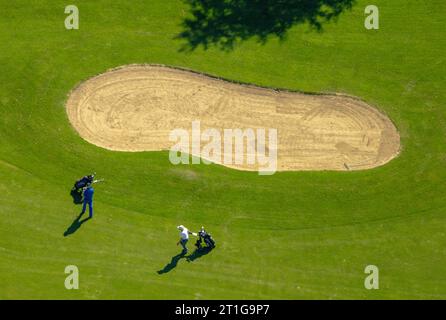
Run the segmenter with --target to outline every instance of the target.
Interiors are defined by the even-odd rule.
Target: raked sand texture
[[[383,165],[398,155],[400,148],[400,137],[393,123],[382,113],[359,99],[342,95],[316,95],[274,90],[229,82],[194,72],[156,65],[131,65],[112,70],[83,82],[71,92],[67,102],[67,112],[70,121],[82,138],[95,145],[115,151],[150,151],[169,150],[174,144],[169,138],[170,131],[177,128],[191,130],[192,121],[200,120],[202,131],[213,127],[223,133],[223,129],[249,129],[270,128],[277,129],[277,171],[317,170],[363,170]],[[233,163],[230,167],[243,170],[257,170],[256,166],[245,162],[239,165]]]

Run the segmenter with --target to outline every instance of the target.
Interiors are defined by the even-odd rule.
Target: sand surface
[[[202,131],[208,128],[215,128],[223,134],[223,129],[276,128],[278,133],[277,160],[277,171],[318,170],[356,170],[367,169],[383,165],[398,155],[400,148],[400,137],[393,123],[381,112],[358,99],[342,95],[313,95],[268,89],[247,85],[240,85],[193,72],[161,66],[149,65],[131,65],[112,70],[83,82],[70,93],[66,107],[70,122],[83,139],[95,145],[115,151],[151,151],[168,150],[175,144],[169,140],[169,133],[176,128],[191,130],[191,121],[200,120]],[[256,170],[258,166],[245,163],[226,166],[242,170]]]

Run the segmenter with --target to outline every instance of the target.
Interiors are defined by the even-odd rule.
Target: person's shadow
[[[172,257],[171,261],[162,269],[156,272],[159,274],[162,274],[170,272],[170,271],[176,267],[180,259],[184,258],[186,254],[186,252],[182,251],[181,253],[176,255]]]
[[[162,274],[167,273],[174,269],[177,265],[180,259],[185,258],[189,262],[191,262],[209,253],[214,249],[210,247],[204,247],[200,249],[196,249],[193,253],[188,256],[185,255],[187,254],[183,251],[179,254],[176,255],[172,257],[171,261],[162,269],[156,272],[159,274]]]
[[[82,225],[84,223],[90,219],[90,217],[84,218],[86,219],[81,220],[83,213],[81,213],[72,223],[67,229],[64,233],[64,237],[66,237],[76,232]]]
[[[202,247],[204,248],[197,249],[190,255],[185,259],[189,262],[192,262],[197,259],[201,258],[202,256],[206,255],[212,251],[214,249],[211,247]]]

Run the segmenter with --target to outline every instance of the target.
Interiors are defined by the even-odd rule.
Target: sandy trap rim
[[[266,89],[281,92],[295,93],[318,96],[329,96],[346,97],[365,103],[379,111],[383,115],[387,117],[398,130],[396,125],[386,113],[382,109],[375,105],[370,103],[359,97],[345,93],[339,92],[319,92],[307,91],[296,89],[292,89],[277,87],[266,86],[227,78],[191,69],[185,67],[152,63],[134,63],[132,64],[127,64],[116,67],[109,68],[102,72],[96,74],[84,80],[79,81],[67,94],[65,105],[73,91],[79,88],[85,82],[96,78],[110,72],[131,67],[157,67],[168,68],[168,69],[184,71],[211,78],[217,80],[231,83],[246,87]]]
[[[98,147],[106,150],[132,153],[147,152],[168,152],[168,150],[129,150],[123,151],[118,149],[106,148],[93,142],[83,139],[70,120],[68,114],[68,104],[71,94],[86,82],[102,76],[107,73],[131,67],[158,67],[175,70],[183,71],[210,78],[215,80],[238,85],[248,88],[269,90],[278,92],[304,94],[304,95],[317,96],[345,97],[366,104],[387,119],[394,127],[399,136],[399,128],[388,114],[378,106],[367,101],[359,97],[346,93],[325,91],[317,92],[286,88],[261,85],[227,78],[208,73],[190,69],[186,67],[156,63],[131,63],[109,68],[88,78],[81,80],[67,93],[64,105],[67,119],[73,131],[85,141]],[[359,171],[375,169],[387,164],[401,155],[403,149],[403,145],[400,138],[397,150],[389,161],[380,164],[370,168],[364,169]],[[356,170],[317,169],[313,170],[287,170],[283,171],[279,170],[276,172],[327,171],[358,171]],[[252,172],[251,170],[247,170],[235,167],[212,162],[212,164],[227,167],[241,171]]]

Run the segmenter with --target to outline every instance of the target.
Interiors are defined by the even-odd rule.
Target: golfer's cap
[[[184,226],[183,225],[179,225],[178,227],[177,225],[177,229],[182,230],[184,230]]]

